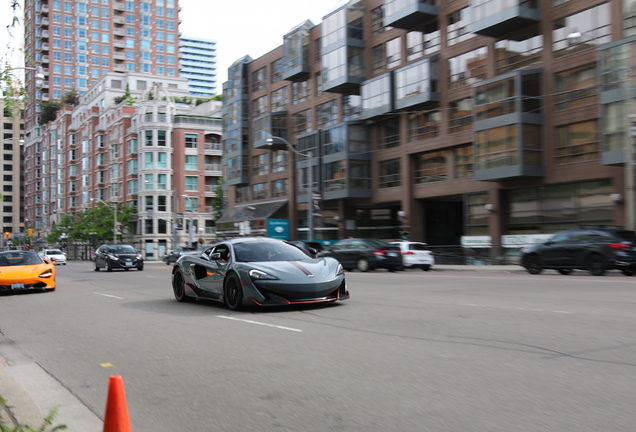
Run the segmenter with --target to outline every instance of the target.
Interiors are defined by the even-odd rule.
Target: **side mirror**
[[[544,244],[547,246],[551,246],[550,245],[554,244],[554,242],[549,240],[550,241],[546,241]]]
[[[220,260],[221,256],[221,254],[217,252],[218,253],[214,253],[210,254],[209,259],[213,261],[217,261]],[[204,253],[203,255],[205,255]]]
[[[314,257],[316,257],[318,253],[318,251],[314,248],[309,247],[308,250],[310,254]]]

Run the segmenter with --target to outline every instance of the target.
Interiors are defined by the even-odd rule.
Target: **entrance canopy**
[[[217,220],[217,224],[257,220],[268,219],[289,201],[286,198],[285,200],[280,200],[261,203],[256,203],[238,206],[228,210],[225,213],[221,218]]]

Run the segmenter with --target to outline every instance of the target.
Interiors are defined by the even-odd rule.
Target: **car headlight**
[[[258,280],[276,280],[279,279],[265,272],[259,270],[253,269],[252,268],[249,272],[249,276],[253,279]]]
[[[344,269],[340,263],[338,263],[336,274],[337,275],[344,274]]]
[[[109,253],[108,258],[114,260],[119,260],[119,257],[116,256],[112,254],[110,254]]]
[[[136,259],[139,260],[143,259],[142,258],[142,256],[141,255],[137,255]]]
[[[52,272],[50,269],[45,271],[38,276],[40,278],[48,278],[52,277]]]

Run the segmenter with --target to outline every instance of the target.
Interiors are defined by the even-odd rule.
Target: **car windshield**
[[[132,246],[128,245],[120,245],[116,246],[110,246],[107,250],[111,253],[121,254],[124,253],[130,253],[135,254],[138,252]]]
[[[617,235],[626,241],[633,242],[631,243],[636,243],[636,233],[633,231],[624,230],[626,231],[620,231],[616,233]]]
[[[37,253],[25,251],[9,251],[0,253],[0,267],[5,266],[13,266],[34,265],[41,264],[44,262],[40,256]]]
[[[388,243],[384,241],[375,239],[368,239],[367,241],[371,246],[376,247],[383,247],[381,248],[391,247],[391,244]]]
[[[304,260],[309,258],[303,251],[292,245],[282,242],[272,242],[252,241],[250,242],[239,243],[234,245],[234,250],[237,261],[242,262],[280,261]]]
[[[63,255],[63,253],[59,250],[47,250],[46,253],[46,255]]]

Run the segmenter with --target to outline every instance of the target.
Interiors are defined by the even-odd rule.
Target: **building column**
[[[498,264],[500,258],[503,254],[503,248],[501,244],[501,239],[503,231],[503,200],[501,192],[501,189],[497,188],[489,191],[489,202],[492,206],[489,210],[490,214],[489,229],[491,240],[491,250],[490,257],[493,264]]]

